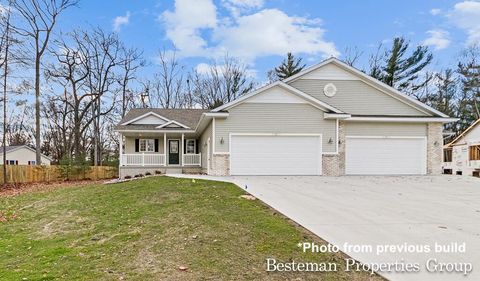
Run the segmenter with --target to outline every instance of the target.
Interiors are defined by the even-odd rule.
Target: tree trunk
[[[3,98],[3,136],[2,140],[3,146],[3,185],[8,183],[7,173],[6,160],[6,140],[7,118],[7,86],[8,64],[9,47],[10,43],[9,40],[10,18],[10,14],[8,14],[5,40],[6,40],[5,49],[4,65]]]
[[[40,122],[40,109],[40,57],[37,53],[37,55],[35,59],[35,135],[36,157],[36,165],[41,165],[41,155]]]

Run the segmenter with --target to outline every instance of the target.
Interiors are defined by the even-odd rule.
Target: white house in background
[[[176,173],[206,173],[212,175],[325,175],[329,176],[348,175],[409,175],[440,174],[442,170],[443,124],[455,120],[377,80],[335,58],[331,58],[309,68],[287,79],[270,84],[210,111],[194,109],[131,109],[114,129],[120,136],[120,177],[157,172]]]
[[[6,165],[36,165],[36,155],[35,150],[26,145],[21,145],[17,146],[6,146]],[[46,165],[50,165],[52,160],[51,158],[42,154],[41,156],[42,164]],[[3,147],[0,147],[0,159],[3,159]]]
[[[480,119],[475,122],[461,134],[451,142],[444,147],[443,173],[448,174],[474,176],[480,177]]]

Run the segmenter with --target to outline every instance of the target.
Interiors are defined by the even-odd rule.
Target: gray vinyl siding
[[[428,116],[428,115],[401,101],[382,92],[360,80],[332,80],[310,79],[300,79],[291,83],[290,85],[310,95],[335,107],[345,112],[356,115],[385,115],[408,116]],[[332,83],[336,86],[337,92],[335,96],[330,98],[324,95],[323,91],[324,87],[327,83]]]
[[[201,160],[202,168],[207,169],[207,165],[208,157],[207,153],[208,151],[207,145],[208,139],[209,137],[213,142],[212,131],[212,122],[210,122],[210,123],[204,131],[200,137],[200,142],[198,145],[200,149],[201,153]],[[212,148],[210,148],[210,155],[212,152]]]
[[[306,134],[322,134],[323,148],[323,152],[335,152],[336,146],[336,120],[325,120],[323,117],[324,112],[308,104],[247,103],[243,103],[229,110],[229,116],[225,119],[215,119],[215,152],[229,152],[229,133],[283,133]],[[223,137],[224,143],[220,143]],[[331,137],[332,142],[328,143]]]
[[[427,136],[427,123],[407,123],[387,122],[383,123],[373,122],[347,122],[346,125],[346,136]]]

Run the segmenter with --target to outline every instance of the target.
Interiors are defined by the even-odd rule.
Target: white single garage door
[[[345,154],[346,160],[346,175],[419,175],[426,174],[426,138],[408,137],[346,137],[346,150]]]
[[[231,175],[321,175],[322,165],[321,136],[303,135],[231,135],[230,154]]]

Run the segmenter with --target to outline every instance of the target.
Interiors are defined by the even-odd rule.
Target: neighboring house
[[[444,146],[443,173],[448,174],[475,176],[480,177],[480,118],[451,142]]]
[[[213,175],[335,175],[440,174],[442,169],[442,124],[454,120],[444,114],[380,82],[336,59],[331,58],[283,81],[278,81],[261,88],[234,101],[209,111],[181,109],[132,109],[114,129],[120,134],[120,177],[148,172],[201,172]]]
[[[6,146],[6,165],[36,165],[36,154],[35,150],[30,147],[26,145],[21,145],[17,146]],[[49,157],[41,154],[42,164],[46,165],[50,165],[52,159]],[[0,147],[0,159],[3,159],[3,147]]]

